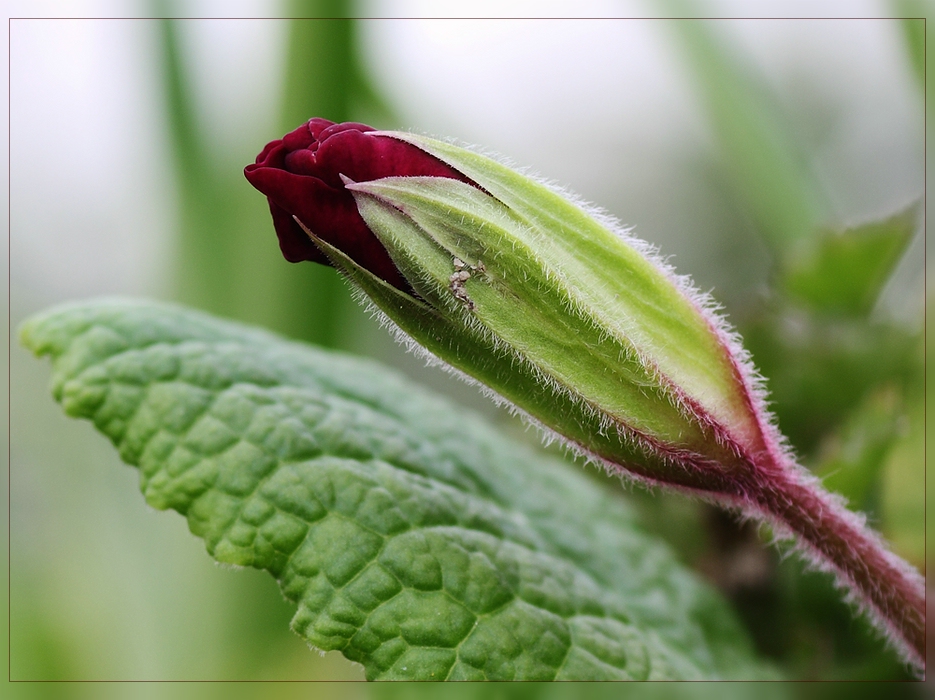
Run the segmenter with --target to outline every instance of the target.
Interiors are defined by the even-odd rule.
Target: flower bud
[[[425,137],[315,120],[266,148],[246,176],[268,196],[283,250],[289,259],[326,259],[352,281],[408,341],[486,388],[578,450],[616,473],[701,494],[739,508],[799,536],[802,549],[856,595],[904,654],[920,666],[924,629],[922,588],[917,573],[885,550],[881,542],[795,463],[765,408],[762,392],[744,351],[708,301],[654,257],[647,246],[545,185],[472,151]],[[320,251],[308,250],[300,232]]]
[[[328,260],[302,230],[293,217],[297,218],[328,241],[354,251],[356,261],[371,272],[401,289],[408,288],[383,248],[361,219],[352,196],[342,185],[341,174],[356,180],[367,181],[389,176],[414,175],[462,178],[457,172],[423,151],[397,139],[373,136],[372,127],[355,123],[336,124],[316,117],[280,139],[267,144],[254,163],[245,168],[245,176],[251,184],[266,195],[283,255],[290,262],[311,261],[328,264]]]

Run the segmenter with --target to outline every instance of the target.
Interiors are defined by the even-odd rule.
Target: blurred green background
[[[450,136],[497,151],[596,202],[652,243],[721,303],[767,380],[780,425],[805,464],[870,517],[900,555],[924,568],[924,335],[924,22],[883,17],[924,17],[928,4],[868,2],[862,11],[878,19],[618,20],[393,19],[439,11],[417,3],[318,1],[283,3],[84,3],[85,15],[297,17],[333,19],[16,19],[10,25],[11,328],[50,303],[102,294],[133,294],[172,299],[319,344],[375,357],[479,410],[524,440],[536,437],[462,384],[408,356],[359,308],[333,270],[308,263],[290,266],[280,256],[264,199],[246,183],[241,170],[265,144],[314,115]],[[287,629],[292,612],[266,574],[216,567],[180,517],[147,509],[136,489],[136,477],[89,424],[69,422],[47,394],[48,367],[26,356],[13,339],[10,354],[10,679],[15,680],[355,680],[363,673],[334,652],[320,658]],[[641,505],[646,523],[733,601],[758,648],[792,678],[869,680],[909,678],[896,659],[841,600],[828,579],[764,544],[771,534],[683,497],[628,489],[595,473],[607,486]],[[152,695],[365,696],[363,686],[241,685],[133,686],[132,692]],[[737,3],[643,3],[580,4],[575,13],[622,16],[737,16]],[[16,684],[16,695],[125,695],[127,686]],[[476,5],[448,7],[452,15],[522,12],[511,4]],[[529,684],[527,695],[576,694]],[[789,6],[764,3],[763,16],[776,16]],[[836,11],[813,2],[812,14]]]

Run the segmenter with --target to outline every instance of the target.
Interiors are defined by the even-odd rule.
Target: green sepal
[[[380,132],[416,145],[466,175],[502,204],[517,221],[524,223],[516,231],[552,274],[558,275],[600,326],[632,347],[634,355],[656,376],[696,404],[739,443],[755,450],[762,449],[760,428],[748,402],[747,392],[724,338],[716,329],[717,322],[703,310],[704,302],[652,259],[644,244],[626,238],[562,194],[494,160],[458,146],[422,136],[398,132]]]
[[[563,438],[602,457],[627,464],[645,474],[667,475],[672,469],[671,465],[654,453],[643,449],[616,430],[608,431],[600,413],[583,407],[581,401],[568,392],[557,392],[542,379],[541,371],[486,333],[463,314],[442,314],[425,302],[397,289],[358,264],[343,252],[307,231],[312,240],[338,269],[391,321],[409,338],[413,339],[434,358],[481,383],[492,391],[496,398],[520,407],[537,406],[535,417],[542,426],[554,429],[560,425]],[[368,198],[360,206],[368,210],[369,222],[385,232],[391,225],[386,221],[378,222],[381,217],[391,220],[398,218],[396,226],[407,225],[404,217],[390,207],[381,207],[375,200]],[[404,263],[402,248],[390,245],[397,263]],[[420,293],[432,297],[431,287],[425,283],[417,285]]]
[[[436,310],[470,332],[461,335],[487,337],[482,353],[498,347],[507,362],[505,377],[517,366],[531,367],[528,383],[546,386],[531,402],[527,393],[515,401],[520,407],[565,436],[586,421],[599,433],[619,432],[649,455],[661,446],[648,475],[677,450],[729,467],[734,458],[694,413],[681,404],[660,372],[640,357],[618,328],[607,326],[558,267],[551,267],[530,248],[529,225],[498,201],[472,186],[446,178],[388,178],[377,181],[350,185],[362,215],[404,275]],[[627,454],[597,452],[617,463],[633,463],[632,447]],[[452,281],[459,264],[469,273],[458,291]],[[556,415],[553,407],[558,395],[569,408]],[[593,437],[583,434],[585,447],[592,452]],[[542,419],[547,413],[554,422]]]

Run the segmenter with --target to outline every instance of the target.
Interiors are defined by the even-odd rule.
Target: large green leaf
[[[70,416],[88,418],[115,443],[124,461],[140,468],[142,492],[151,506],[180,511],[217,561],[266,569],[277,579],[285,596],[299,606],[291,626],[315,648],[338,651],[365,666],[367,678],[496,679],[760,678],[772,672],[755,659],[726,603],[678,564],[666,546],[641,532],[627,506],[566,465],[501,437],[489,424],[373,363],[316,349],[178,307],[127,300],[103,300],[58,307],[28,321],[20,335],[28,349],[53,359],[53,394]]]

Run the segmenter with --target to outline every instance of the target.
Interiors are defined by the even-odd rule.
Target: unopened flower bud
[[[556,191],[489,158],[447,143],[406,133],[374,131],[360,125],[325,125],[314,121],[266,148],[246,175],[268,198],[286,258],[326,259],[344,273],[405,336],[442,362],[475,380],[581,452],[618,473],[700,494],[767,520],[798,537],[803,550],[854,592],[906,657],[921,666],[924,629],[922,580],[795,462],[769,416],[756,376],[738,341],[706,300],[650,253],[649,247]]]

